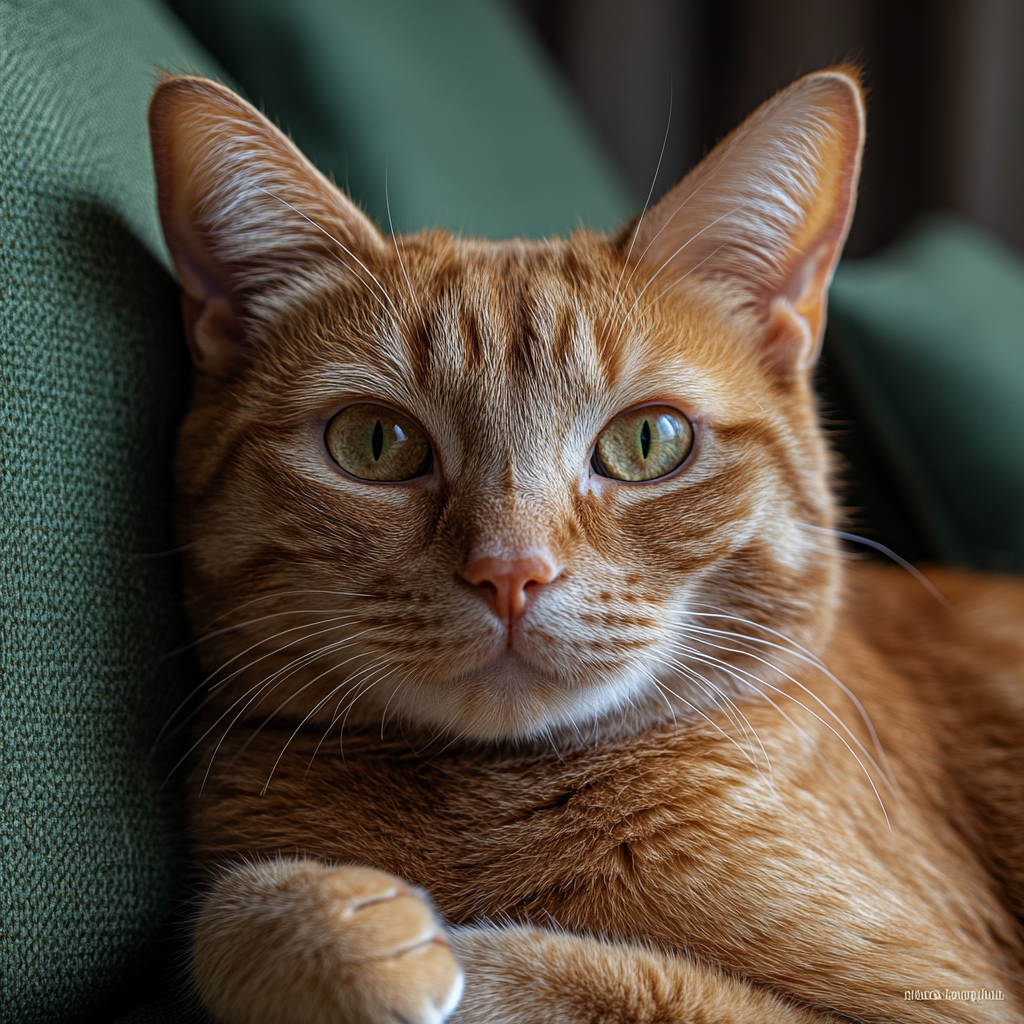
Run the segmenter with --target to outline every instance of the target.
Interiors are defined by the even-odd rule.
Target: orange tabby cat
[[[580,230],[570,240],[485,242],[434,232],[387,239],[258,112],[220,85],[190,76],[165,78],[151,103],[151,126],[163,227],[182,280],[196,391],[179,446],[180,523],[189,605],[210,675],[199,713],[192,811],[196,848],[212,879],[195,931],[194,973],[203,1002],[221,1022],[541,1022],[1020,1021],[1023,1012],[1021,971],[1024,589],[1013,581],[934,571],[939,600],[905,572],[843,562],[832,530],[838,517],[809,377],[823,329],[827,288],[851,219],[865,122],[857,74],[842,67],[803,78],[760,108],[646,216],[611,238]]]

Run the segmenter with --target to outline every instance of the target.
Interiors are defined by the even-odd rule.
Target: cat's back
[[[990,704],[992,712],[1024,719],[1024,580],[1012,576],[969,572],[933,566],[923,572],[932,589],[902,568],[869,562],[855,565],[848,572],[848,608],[860,634],[914,685],[915,693],[929,705],[974,708],[976,714]]]
[[[959,824],[983,862],[1002,885],[1005,899],[1020,918],[1024,918],[1024,754],[1024,581],[1011,576],[965,572],[947,568],[928,568],[925,574],[935,593],[903,569],[868,563],[856,566],[848,575],[848,613],[860,636],[905,680],[923,712],[922,716],[939,748],[949,776],[964,798],[962,804],[970,819]]]

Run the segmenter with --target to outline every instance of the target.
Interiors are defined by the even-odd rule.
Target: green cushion
[[[581,119],[568,95],[507,1],[493,0],[330,0],[172,0],[173,6],[203,42],[325,172],[331,172],[383,227],[388,225],[387,197],[397,232],[435,226],[493,238],[566,234],[581,224],[612,230],[634,212],[632,198]]]
[[[838,362],[857,405],[906,494],[933,551],[943,560],[998,570],[1024,571],[1024,259],[979,229],[950,216],[933,216],[921,222],[903,239],[876,258],[841,263],[831,289],[828,353]]]
[[[181,823],[177,778],[161,789],[180,750],[172,744],[149,754],[158,730],[195,679],[191,660],[166,655],[187,640],[174,558],[151,556],[173,549],[171,463],[176,427],[187,399],[188,377],[176,285],[157,256],[164,250],[155,209],[145,113],[159,67],[217,70],[166,9],[146,0],[4,0],[0,6],[0,236],[2,383],[0,458],[4,476],[0,519],[3,697],[0,707],[3,753],[0,907],[3,981],[0,1019],[28,1024],[63,1020],[130,1005],[144,964],[169,952],[158,940],[177,892]]]

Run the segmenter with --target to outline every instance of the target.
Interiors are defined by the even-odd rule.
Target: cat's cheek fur
[[[440,926],[422,895],[391,875],[372,869],[348,866],[332,867],[306,859],[274,859],[244,864],[223,872],[205,901],[197,926],[193,960],[195,982],[201,998],[220,1024],[391,1024],[396,1020],[416,1024],[441,1024],[462,994],[463,976]]]

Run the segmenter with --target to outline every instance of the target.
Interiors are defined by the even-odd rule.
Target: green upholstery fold
[[[152,556],[173,549],[171,463],[176,429],[187,400],[188,376],[177,289],[168,271],[156,212],[145,116],[158,68],[218,70],[166,9],[148,0],[4,0],[0,6],[0,348],[2,352],[0,575],[3,806],[0,818],[2,953],[1,1019],[22,1024],[80,1019],[86,1013],[129,1006],[148,962],[170,954],[159,938],[177,894],[181,828],[179,786],[162,786],[181,749],[171,744],[149,755],[158,731],[196,677],[188,657],[165,657],[187,640],[174,558]]]
[[[838,361],[858,408],[909,499],[932,548],[946,561],[995,570],[1024,572],[1024,258],[968,222],[946,215],[935,215],[922,221],[878,257],[841,263],[830,292],[829,354]]]

